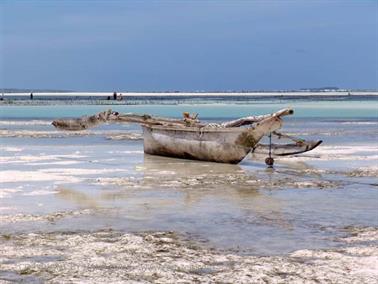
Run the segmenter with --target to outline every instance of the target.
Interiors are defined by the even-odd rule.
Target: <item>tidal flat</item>
[[[240,165],[231,165],[192,161],[144,155],[141,129],[137,125],[123,124],[104,125],[94,129],[76,132],[59,132],[50,124],[54,118],[90,113],[94,106],[53,106],[50,110],[45,106],[2,106],[0,114],[0,283],[24,282],[29,283],[92,283],[96,282],[175,283],[207,282],[234,283],[316,283],[320,282],[345,283],[375,283],[378,276],[378,135],[377,102],[314,103],[300,101],[298,114],[285,120],[283,131],[307,139],[321,139],[324,143],[312,151],[301,155],[276,158],[275,169],[267,169],[264,163],[265,156],[249,155]],[[285,106],[281,101],[270,104],[259,101],[258,105],[189,105],[122,106],[121,111],[163,114],[180,116],[184,108],[203,110],[203,119],[210,122],[227,120],[247,111],[248,106],[250,114],[274,111]],[[296,101],[289,103],[296,109]]]
[[[126,281],[130,283],[270,283],[375,283],[378,275],[377,267],[378,253],[378,246],[366,245],[378,241],[378,231],[373,228],[345,228],[351,236],[339,240],[345,245],[339,249],[317,250],[298,250],[284,256],[242,256],[234,253],[205,249],[189,239],[172,232],[160,232],[131,234],[110,230],[102,230],[91,232],[61,232],[2,235],[0,249],[2,255],[0,259],[1,263],[2,282],[49,283],[118,283]]]

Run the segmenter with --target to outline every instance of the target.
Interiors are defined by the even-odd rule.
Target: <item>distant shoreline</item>
[[[318,97],[334,97],[357,96],[378,96],[378,91],[363,91],[359,92],[337,91],[325,91],[313,92],[305,91],[299,92],[208,92],[204,93],[194,92],[162,92],[158,93],[152,92],[117,92],[117,96],[121,94],[123,98],[134,97],[132,98],[139,97],[137,98],[150,97],[160,98],[169,97],[179,97],[183,98],[188,97],[241,97],[239,98],[248,97],[307,97],[315,96]],[[51,98],[61,99],[80,98],[86,97],[87,98],[107,98],[108,96],[113,100],[113,92],[33,92],[33,97],[34,99],[50,97]],[[22,98],[29,99],[31,93],[22,92],[24,93],[5,93],[1,96],[5,99],[9,99],[13,98],[22,99]]]

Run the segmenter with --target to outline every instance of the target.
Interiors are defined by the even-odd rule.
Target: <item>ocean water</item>
[[[295,118],[302,118],[308,117],[331,118],[373,118],[378,116],[377,101],[374,97],[362,101],[350,100],[325,100],[315,101],[310,98],[306,100],[299,100],[293,99],[287,100],[279,99],[273,100],[241,101],[234,103],[227,101],[219,101],[199,100],[194,103],[181,103],[178,101],[170,101],[171,103],[160,104],[136,103],[127,104],[127,102],[120,104],[100,105],[86,104],[75,104],[75,101],[63,104],[31,105],[1,105],[0,118],[45,118],[68,117],[77,117],[83,115],[88,115],[108,109],[124,113],[132,112],[141,114],[146,113],[153,115],[172,117],[181,117],[183,111],[188,111],[194,113],[199,113],[201,119],[216,118],[231,118],[247,116],[252,114],[256,115],[274,112],[285,107],[291,107],[295,109]]]
[[[338,238],[343,236],[348,227],[378,227],[378,100],[342,101],[280,100],[239,103],[207,103],[120,105],[109,106],[97,105],[1,105],[0,112],[0,231],[4,233],[47,231],[77,231],[109,228],[129,232],[154,231],[176,231],[207,246],[249,254],[267,255],[284,254],[301,248],[327,248],[339,246]],[[127,124],[111,124],[80,132],[64,132],[56,130],[51,124],[53,119],[91,114],[110,108],[120,112],[146,113],[163,116],[180,117],[183,111],[196,112],[203,121],[223,121],[247,115],[269,113],[290,106],[295,109],[295,116],[286,118],[282,131],[310,140],[323,140],[322,144],[313,151],[295,156],[276,158],[275,169],[267,169],[264,163],[264,156],[250,155],[238,165],[217,164],[144,155],[140,126]]]

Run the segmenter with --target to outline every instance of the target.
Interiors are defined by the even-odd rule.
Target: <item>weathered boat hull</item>
[[[234,131],[214,132],[208,131],[204,132],[196,131],[190,131],[187,129],[169,129],[161,127],[145,126],[144,124],[143,128],[144,144],[144,152],[148,154],[188,159],[237,164],[246,157],[246,155],[250,152],[251,148],[235,144],[235,142],[240,134],[242,133],[241,129],[237,129]]]
[[[241,128],[237,127],[231,128],[209,128],[187,127],[182,128],[152,125],[142,125],[144,140],[144,152],[148,154],[188,159],[216,162],[236,164],[245,158],[251,150],[260,140],[265,134],[281,127],[282,123],[281,119],[276,117],[272,117],[259,124],[254,128]]]

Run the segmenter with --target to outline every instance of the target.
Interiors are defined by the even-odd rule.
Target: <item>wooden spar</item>
[[[269,117],[280,117],[288,115],[291,115],[295,112],[291,109],[286,108],[288,109],[283,109],[274,113],[270,114],[255,116],[250,116],[238,119],[220,124],[221,127],[238,127],[246,125],[249,125],[263,120]]]
[[[202,127],[206,125],[200,123],[198,120],[184,119],[175,119],[169,118],[155,117],[148,115],[139,115],[130,113],[128,114],[122,114],[118,115],[116,119],[113,121],[117,122],[136,123],[150,125],[157,125],[178,126],[189,126],[194,125],[198,127]]]
[[[272,144],[271,147],[272,155],[275,156],[286,156],[299,154],[304,153],[310,151],[314,149],[322,143],[322,140],[314,141],[307,141],[301,140],[303,141],[299,144],[295,143],[289,144]],[[264,155],[268,155],[269,151],[269,145],[262,144],[258,144],[257,146],[253,148],[252,152],[253,154]]]
[[[155,117],[146,114],[142,115],[134,114],[131,113],[123,114],[109,110],[90,116],[85,116],[75,119],[62,119],[54,120],[52,124],[57,128],[63,130],[74,131],[87,129],[103,123],[115,122],[136,123],[147,125],[157,125],[183,127],[196,127],[200,128],[205,127],[228,128],[254,124],[270,117],[275,117],[279,118],[286,115],[293,114],[293,109],[284,109],[274,113],[265,115],[244,117],[239,119],[219,124],[204,124],[195,118],[190,117],[184,117],[184,119],[178,119]]]
[[[298,154],[310,151],[314,149],[322,143],[322,140],[311,141],[307,141],[304,139],[277,132],[276,130],[271,133],[279,139],[285,138],[292,141],[296,143],[284,144],[271,144],[272,156],[285,156]],[[253,148],[252,153],[256,154],[260,154],[267,155],[269,152],[269,145],[265,145],[260,143],[255,147]]]
[[[276,131],[275,131],[271,133],[278,137],[278,139],[284,138],[294,141],[297,145],[301,145],[306,142],[304,139],[295,137],[294,136],[290,136],[286,134],[280,133]]]

